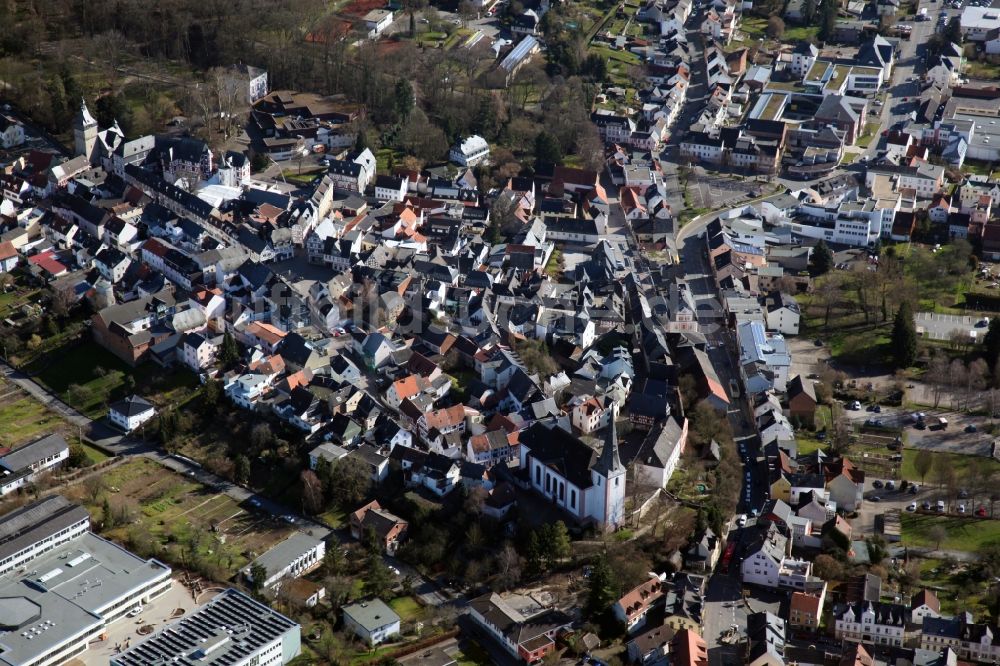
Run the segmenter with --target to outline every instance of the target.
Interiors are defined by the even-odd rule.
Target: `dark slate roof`
[[[154,407],[152,404],[141,397],[137,395],[133,395],[114,403],[110,407],[111,410],[128,417],[136,416]]]

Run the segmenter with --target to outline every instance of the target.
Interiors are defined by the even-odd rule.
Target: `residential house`
[[[818,403],[815,391],[815,387],[812,380],[804,378],[800,375],[796,375],[788,382],[787,389],[788,412],[791,419],[797,419],[800,423],[808,425],[813,424]]]
[[[907,607],[902,604],[875,602],[860,602],[858,603],[839,605],[834,608],[833,614],[835,621],[835,637],[840,640],[884,646],[902,647],[904,641],[905,627],[909,615]]]
[[[797,302],[791,295],[780,292],[772,292],[764,298],[766,328],[771,331],[776,331],[785,335],[797,335],[799,331],[800,315],[800,309]]]
[[[469,602],[470,617],[472,621],[494,638],[513,658],[531,664],[539,663],[544,657],[556,650],[556,639],[558,634],[572,625],[572,619],[561,611],[541,608],[535,604],[527,605],[521,604],[517,608],[497,593],[488,593]]]
[[[400,617],[386,604],[379,598],[353,603],[342,608],[344,626],[369,646],[374,646],[386,641],[400,634]]]
[[[490,147],[487,141],[479,135],[472,135],[461,140],[452,147],[449,154],[449,159],[453,162],[463,167],[473,167],[486,161],[489,159]]]
[[[634,634],[645,626],[647,614],[664,598],[666,574],[658,574],[651,577],[628,592],[612,606],[612,611],[616,619],[625,625],[627,633]]]
[[[950,647],[961,659],[985,663],[995,663],[1000,661],[1000,629],[992,624],[973,623],[971,613],[966,612],[952,618],[926,616],[923,620],[919,637],[921,650],[939,651]]]
[[[127,433],[131,432],[155,416],[155,407],[142,397],[134,394],[111,404],[108,415],[110,422]]]
[[[939,600],[933,591],[924,588],[911,598],[910,611],[910,623],[917,625],[922,625],[925,617],[929,617],[936,618],[941,617],[941,606]]]
[[[350,519],[351,534],[355,539],[362,540],[370,530],[374,533],[381,547],[390,556],[394,555],[401,542],[405,539],[408,528],[408,523],[390,512],[382,509],[376,499],[351,514]]]
[[[635,477],[638,483],[660,488],[666,488],[686,447],[688,432],[688,420],[684,417],[669,416],[651,429],[646,435],[633,464]]]
[[[792,627],[812,631],[818,631],[822,617],[827,588],[824,583],[819,593],[793,592],[791,596],[789,611],[789,623]]]
[[[812,562],[791,558],[788,554],[789,540],[773,522],[755,527],[745,545],[741,568],[742,579],[745,584],[758,585],[771,588],[795,589],[802,590],[811,577]]]

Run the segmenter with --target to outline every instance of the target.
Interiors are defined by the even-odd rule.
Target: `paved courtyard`
[[[151,625],[155,631],[172,622],[171,617],[176,609],[183,609],[185,613],[174,619],[185,616],[211,599],[214,595],[203,592],[197,604],[188,589],[174,578],[169,590],[144,607],[142,613],[136,617],[124,617],[111,624],[105,640],[91,643],[88,651],[80,655],[81,663],[89,665],[108,664],[111,657],[117,653],[116,646],[125,647],[129,641],[133,645],[143,638],[137,631],[141,625]]]

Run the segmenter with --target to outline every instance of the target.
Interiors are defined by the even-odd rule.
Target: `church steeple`
[[[90,113],[85,101],[81,98],[81,108],[74,118],[73,127],[75,150],[77,156],[85,156],[92,165],[97,157],[98,123]]]
[[[612,418],[610,426],[603,447],[600,457],[594,466],[593,470],[605,478],[609,478],[625,472],[625,469],[621,462],[619,452],[615,420]]]

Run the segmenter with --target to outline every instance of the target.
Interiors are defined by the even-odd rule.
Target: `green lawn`
[[[879,363],[884,361],[888,357],[889,335],[891,328],[891,323],[873,328],[863,329],[856,329],[838,332],[830,336],[828,343],[833,357],[843,362],[854,364]]]
[[[397,613],[404,622],[418,620],[424,616],[426,610],[412,596],[396,597],[389,602],[389,606]]]
[[[90,339],[78,345],[53,351],[58,358],[54,360],[50,357],[37,359],[28,369],[37,381],[43,384],[76,409],[92,418],[98,418],[106,414],[108,403],[126,396],[126,376],[132,376],[135,382],[135,391],[159,406],[183,403],[193,395],[198,383],[196,374],[182,370],[170,371],[148,362],[133,369]]]
[[[864,132],[856,141],[856,145],[862,148],[866,148],[871,144],[872,140],[877,139],[878,131],[881,126],[879,122],[870,122],[866,124]]]
[[[102,462],[108,459],[110,456],[99,449],[84,442],[81,442],[80,445],[83,450],[90,465],[94,465]]]
[[[764,36],[767,26],[767,19],[760,17],[744,17],[739,26],[739,32],[744,33],[750,40],[756,40]]]
[[[948,453],[932,452],[932,464],[930,472],[925,479],[921,480],[920,475],[915,471],[914,463],[917,453],[916,449],[906,448],[903,452],[903,463],[901,471],[902,478],[912,481],[919,481],[925,483],[934,483],[934,469],[940,464],[948,464],[955,472],[956,478],[959,482],[968,477],[972,468],[985,465],[996,472],[1000,472],[1000,463],[990,458]]]
[[[940,542],[940,548],[946,550],[956,550],[975,552],[983,546],[994,543],[1000,543],[1000,521],[967,517],[945,516],[922,514],[913,514],[904,512],[901,517],[902,541],[905,545],[934,548],[938,545],[932,537],[931,530],[937,526],[943,527],[947,536]]]
[[[641,58],[636,54],[626,51],[615,50],[605,46],[591,45],[590,50],[595,53],[604,57],[612,61],[616,61],[628,65],[637,65],[641,64]]]
[[[816,41],[818,36],[819,26],[794,26],[787,27],[782,37],[782,41],[789,43],[807,41]]]
[[[337,508],[333,508],[318,516],[319,519],[334,529],[336,529],[342,526],[347,516],[346,512],[344,510]]]
[[[289,182],[304,186],[312,184],[316,177],[324,173],[325,169],[305,169],[300,173],[297,168],[282,170],[282,177]]]

